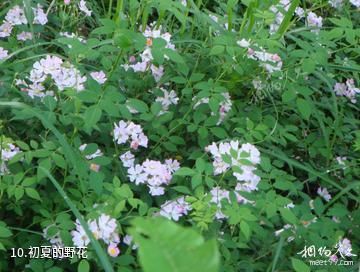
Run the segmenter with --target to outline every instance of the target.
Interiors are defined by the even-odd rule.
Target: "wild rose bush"
[[[325,1],[248,1],[176,1],[156,0],[143,1],[25,0],[0,2],[0,155],[0,196],[2,208],[0,214],[0,271],[318,271],[354,271],[358,269],[360,217],[359,208],[359,154],[360,148],[359,107],[360,79],[359,74],[360,2],[355,0]],[[34,257],[27,250],[32,247],[62,248],[71,247],[87,247],[86,260],[80,256]],[[316,246],[317,258],[328,262],[326,266],[310,266],[307,248]],[[352,261],[351,265],[337,265],[339,261]],[[20,247],[28,256],[17,254]]]

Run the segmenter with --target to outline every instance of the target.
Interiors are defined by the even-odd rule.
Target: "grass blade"
[[[101,263],[103,267],[106,272],[112,272],[114,271],[108,258],[105,252],[98,241],[95,238],[89,228],[87,223],[86,222],[83,218],[79,211],[74,204],[67,195],[60,185],[52,175],[44,168],[40,166],[38,168],[48,177],[54,186],[62,197],[73,213],[79,221],[81,225],[84,229],[92,244]]]

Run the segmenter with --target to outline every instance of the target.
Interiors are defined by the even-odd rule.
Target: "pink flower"
[[[69,5],[71,1],[72,0],[64,0],[64,4],[67,5]]]
[[[120,253],[120,251],[116,244],[110,244],[108,247],[107,251],[110,256],[113,257],[117,257]]]

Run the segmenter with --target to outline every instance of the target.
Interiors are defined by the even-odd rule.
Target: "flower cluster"
[[[175,91],[173,90],[170,91],[170,92],[164,88],[160,88],[163,94],[163,96],[160,96],[156,98],[156,102],[158,102],[161,104],[162,108],[162,109],[159,114],[160,115],[168,111],[170,105],[177,105],[179,100],[179,99]]]
[[[219,109],[218,113],[219,115],[219,119],[217,123],[217,125],[221,124],[224,120],[227,115],[230,111],[232,106],[232,103],[230,95],[228,92],[224,92],[226,93],[221,93],[221,95],[223,98],[223,99],[219,104]],[[196,108],[202,104],[208,104],[210,100],[208,97],[205,97],[200,99],[195,103],[193,108],[195,109]],[[193,96],[193,100],[197,100],[198,98],[195,96],[194,98]],[[214,115],[217,114],[213,112],[210,114]]]
[[[356,103],[356,94],[358,94],[360,93],[360,89],[355,87],[355,84],[354,79],[348,79],[347,78],[346,83],[336,83],[334,87],[334,92],[339,96],[344,96],[348,98],[352,103]]]
[[[205,150],[211,154],[214,159],[213,164],[214,170],[214,174],[217,175],[225,172],[232,167],[233,171],[233,175],[238,181],[243,182],[238,184],[237,191],[244,191],[249,192],[257,190],[257,186],[261,178],[253,172],[256,170],[256,165],[260,163],[260,153],[256,147],[249,143],[242,144],[240,148],[238,141],[231,141],[229,142],[221,142],[218,147],[215,142],[205,148]]]
[[[178,221],[180,217],[184,216],[182,215],[187,215],[189,210],[191,210],[191,206],[186,202],[184,197],[183,196],[174,200],[168,201],[161,205],[160,215],[165,217],[171,220]]]
[[[22,91],[25,91],[31,98],[38,97],[42,98],[47,95],[53,96],[55,92],[51,91],[45,91],[44,83],[49,76],[54,82],[58,89],[58,90],[62,91],[68,88],[72,88],[78,91],[84,90],[84,84],[87,78],[81,75],[80,71],[70,64],[62,61],[62,59],[56,56],[51,56],[49,55],[43,58],[33,64],[33,68],[30,72],[30,76],[26,79],[31,82],[29,84],[23,80],[18,81],[16,85],[22,85]]]
[[[165,194],[164,186],[169,184],[172,178],[172,174],[180,168],[179,161],[170,159],[166,160],[164,164],[159,161],[146,159],[142,164],[134,164],[128,167],[128,176],[131,182],[133,182],[137,185],[141,184],[145,184],[148,186],[150,194],[153,196],[157,196]],[[127,162],[125,166],[131,163]],[[130,160],[134,163],[132,159]]]
[[[88,221],[89,228],[92,233],[97,240],[102,239],[108,246],[108,252],[110,256],[115,257],[119,255],[120,251],[117,245],[121,242],[118,233],[116,232],[117,224],[116,220],[105,214],[101,214],[99,218],[95,220]],[[71,231],[72,239],[75,246],[80,247],[84,247],[89,244],[90,240],[85,231],[77,219],[76,224],[75,230]]]
[[[21,6],[17,5],[16,5],[8,11],[5,17],[5,21],[0,26],[0,38],[2,38],[10,36],[14,26],[21,25],[26,25],[28,22],[26,18],[24,10]],[[33,24],[37,24],[44,25],[48,22],[47,16],[42,7],[39,3],[36,8],[32,8],[34,16],[33,23]]]
[[[260,62],[260,66],[265,68],[270,74],[276,71],[280,71],[282,67],[283,63],[279,55],[278,54],[274,54],[267,52],[264,48],[260,47],[256,44],[252,45],[259,48],[256,50],[250,47],[251,44],[249,40],[241,39],[243,40],[238,41],[237,43],[240,47],[247,48],[247,58],[252,59]]]
[[[135,123],[131,122],[124,122],[122,119],[118,124],[114,124],[115,127],[113,131],[114,139],[117,143],[118,144],[123,144],[130,140],[130,147],[135,150],[137,150],[139,146],[147,147],[148,141],[148,137],[144,134],[142,129],[140,125],[136,125]]]
[[[10,160],[17,154],[21,152],[21,151],[18,147],[11,143],[3,139],[1,140],[3,141],[0,147],[0,176],[8,173],[9,171],[7,167],[6,162]]]
[[[356,8],[360,8],[360,0],[350,0],[350,3],[356,7]]]
[[[155,28],[156,22],[154,22],[149,26],[147,26],[143,34],[146,39],[146,46],[144,51],[140,54],[141,60],[140,62],[136,62],[136,60],[132,59],[130,60],[131,64],[127,64],[123,65],[124,69],[127,70],[131,68],[136,72],[144,72],[148,69],[150,69],[154,78],[156,82],[159,82],[162,77],[164,73],[164,67],[161,65],[158,67],[151,63],[153,59],[151,49],[154,39],[160,38],[166,41],[166,45],[165,48],[175,50],[175,45],[171,41],[171,34],[168,32],[162,33],[162,27]],[[165,58],[169,58],[166,56],[165,54]]]

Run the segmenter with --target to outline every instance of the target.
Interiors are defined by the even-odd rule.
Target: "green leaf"
[[[0,238],[7,238],[11,236],[12,236],[12,232],[6,227],[2,225],[0,225]]]
[[[91,129],[94,125],[95,127],[96,123],[100,120],[102,114],[102,110],[98,107],[96,106],[92,106],[87,109],[84,114],[85,124],[85,129]]]
[[[300,113],[304,119],[309,120],[310,117],[312,112],[312,107],[310,103],[306,100],[301,98],[298,98],[296,102],[297,106],[297,108]]]
[[[14,194],[17,201],[21,199],[23,197],[24,193],[24,188],[22,187],[17,187],[15,190]]]
[[[220,139],[224,139],[228,137],[229,137],[225,129],[224,129],[220,127],[212,127],[214,128],[210,128],[211,133],[213,134]]]
[[[90,266],[88,262],[88,261],[83,259],[83,260],[80,261],[78,267],[78,272],[89,272],[90,270]]]
[[[186,167],[181,167],[181,168],[177,170],[174,174],[174,175],[179,176],[192,176],[196,173],[193,169]]]
[[[251,231],[249,226],[247,222],[245,221],[241,221],[240,225],[240,229],[242,233],[243,233],[247,240],[250,238]]]
[[[282,95],[282,101],[285,103],[287,103],[295,99],[296,97],[296,92],[293,90],[286,90]]]
[[[204,272],[219,272],[220,258],[215,238],[206,242],[203,237],[193,229],[186,228],[182,227],[171,221],[159,217],[150,219],[138,218],[132,221],[133,226],[129,232],[133,236],[135,243],[139,244],[138,254],[140,262],[144,272],[174,271],[179,272]]]
[[[279,210],[281,215],[285,221],[287,221],[289,223],[293,224],[297,224],[298,219],[296,217],[292,212],[290,209],[284,208],[280,208]]]
[[[31,188],[25,188],[25,191],[26,195],[27,195],[32,198],[37,200],[41,201],[40,195],[38,193],[35,189]]]
[[[308,59],[304,59],[302,64],[302,68],[304,72],[311,73],[315,71],[316,65],[313,59],[309,58]]]
[[[200,185],[202,184],[202,177],[200,173],[199,173],[195,175],[194,175],[191,180],[191,184],[193,189],[194,189]]]
[[[312,271],[310,270],[309,266],[307,266],[304,262],[300,260],[295,258],[291,258],[292,267],[294,268],[296,272],[308,272]]]
[[[210,52],[210,55],[218,55],[224,52],[225,48],[225,47],[221,45],[217,45],[213,47]]]
[[[128,106],[132,107],[141,113],[147,112],[148,111],[148,107],[147,104],[140,100],[136,99],[128,99],[127,104]]]

